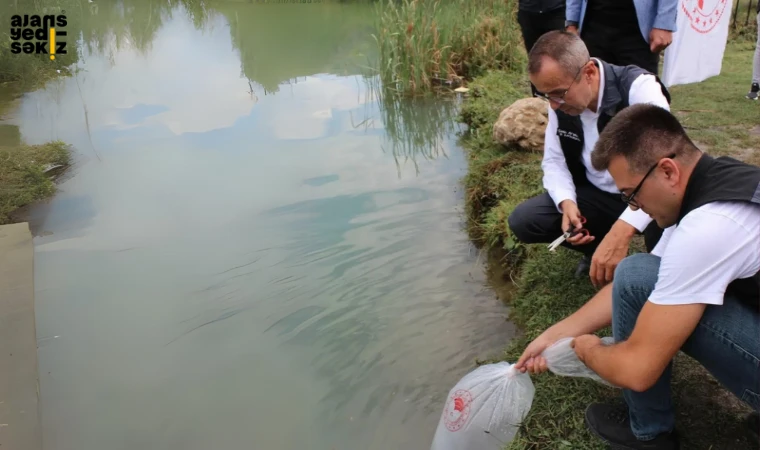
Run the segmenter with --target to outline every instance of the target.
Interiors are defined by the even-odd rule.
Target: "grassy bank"
[[[464,78],[474,77],[489,69],[514,69],[523,65],[524,55],[519,27],[515,18],[517,1],[513,0],[381,0],[376,3],[377,31],[375,38],[380,52],[380,65],[378,69],[384,87],[408,94],[426,93],[436,86]]]
[[[69,146],[58,140],[39,145],[23,145],[18,126],[2,124],[3,116],[17,106],[17,98],[23,94],[25,87],[34,86],[43,86],[45,82],[41,78],[17,84],[12,82],[0,87],[0,225],[15,222],[12,213],[19,208],[52,196],[56,190],[54,178],[69,166],[70,160]]]
[[[57,140],[47,144],[31,146],[24,145],[11,147],[0,147],[0,224],[5,224],[11,222],[11,213],[22,206],[47,198],[55,192],[55,186],[51,176],[69,165],[69,150],[66,144]]]
[[[470,235],[486,248],[506,253],[518,289],[512,299],[513,320],[523,328],[524,335],[514,340],[504,354],[506,360],[514,362],[530,340],[584,304],[595,292],[588,279],[577,280],[572,277],[579,255],[562,248],[552,255],[542,245],[524,246],[511,237],[507,221],[508,215],[519,202],[542,191],[541,182],[540,155],[504,148],[491,142],[492,127],[500,111],[515,100],[530,95],[524,74],[512,74],[494,71],[477,78],[469,85],[472,94],[461,111],[462,120],[471,125],[471,133],[463,138],[463,144],[468,150],[470,169],[465,181],[467,209]],[[756,164],[760,163],[760,132],[751,132],[759,125],[760,105],[743,98],[749,88],[753,42],[738,40],[727,45],[722,75],[698,84],[672,87],[672,109],[703,149],[715,155],[732,155]],[[729,393],[722,389],[706,371],[687,356],[680,355],[676,358],[673,392],[677,413],[677,426],[682,433],[684,449],[721,449],[754,448],[748,430],[741,422],[748,409]],[[536,393],[532,410],[519,435],[511,445],[511,449],[600,449],[605,447],[586,430],[583,418],[585,408],[590,402],[619,397],[619,392],[588,380],[559,377],[549,373],[533,377]]]
[[[18,106],[17,98],[24,93],[22,85],[0,85],[0,225],[14,222],[12,214],[16,209],[47,198],[55,193],[54,177],[58,175],[69,166],[70,158],[69,146],[59,141],[54,141],[39,145],[24,145],[19,129],[16,125],[2,124],[3,116]],[[34,83],[38,86],[45,85],[42,80],[24,82],[23,86],[31,86],[26,83]]]

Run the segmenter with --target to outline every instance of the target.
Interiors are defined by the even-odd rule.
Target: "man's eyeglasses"
[[[637,201],[634,200],[634,198],[641,188],[643,184],[647,178],[654,170],[659,164],[662,159],[660,159],[651,167],[645,175],[640,182],[634,189],[629,196],[628,196],[621,192],[621,197],[624,202],[636,208],[641,208]],[[672,159],[676,157],[676,153],[674,153],[667,156],[667,158]]]
[[[573,79],[573,82],[567,88],[562,91],[560,95],[552,94],[547,94],[540,92],[536,92],[535,96],[549,100],[559,104],[565,104],[564,97],[566,94],[575,83],[577,81],[578,77],[583,69],[588,63],[582,65],[578,71]]]

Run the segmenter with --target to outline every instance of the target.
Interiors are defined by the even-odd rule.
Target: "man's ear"
[[[680,180],[680,169],[676,163],[671,159],[665,159],[660,162],[660,168],[663,172],[667,183],[672,186],[677,184]]]
[[[587,81],[590,81],[592,76],[594,73],[596,66],[590,61],[588,62],[587,62],[583,69],[583,77],[587,79]]]

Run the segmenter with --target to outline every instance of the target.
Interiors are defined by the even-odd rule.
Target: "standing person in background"
[[[557,30],[563,30],[565,27],[565,0],[519,0],[518,14],[517,17],[521,30],[526,49],[528,53],[540,36],[550,31]],[[532,95],[535,96],[536,92],[535,86],[531,83],[531,87]]]
[[[636,65],[654,74],[658,73],[660,52],[672,43],[672,35],[676,28],[677,10],[678,0],[567,0],[566,10],[567,30],[575,33],[579,33],[589,50],[592,57],[597,57],[611,64],[623,66]]]
[[[754,56],[752,84],[750,91],[747,95],[746,98],[753,100],[757,100],[760,95],[760,0],[758,0],[757,7],[757,17],[756,17],[758,29],[758,36]]]

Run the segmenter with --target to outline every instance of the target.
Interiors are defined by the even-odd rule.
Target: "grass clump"
[[[541,155],[501,146],[492,139],[492,127],[500,112],[516,100],[531,95],[524,74],[493,71],[474,79],[470,85],[471,93],[460,113],[460,118],[471,127],[461,143],[467,150],[470,171],[464,180],[469,232],[476,242],[492,253],[506,253],[517,257],[505,259],[513,266],[507,267],[516,283],[511,299],[511,319],[524,330],[524,334],[514,339],[504,351],[503,359],[514,363],[532,339],[585,304],[595,291],[588,278],[574,279],[574,269],[580,257],[578,253],[562,248],[551,254],[544,245],[522,245],[512,238],[506,219],[518,203],[542,191]],[[754,164],[760,164],[760,105],[744,98],[750,86],[754,45],[740,39],[727,45],[721,75],[699,83],[675,86],[670,89],[673,98],[672,109],[700,148],[714,155],[730,155]],[[758,444],[742,421],[749,408],[720,386],[704,368],[688,356],[679,354],[675,359],[672,383],[673,401],[676,408],[676,426],[681,434],[683,448],[716,450],[721,449],[756,448]],[[557,376],[547,373],[532,377],[536,390],[533,406],[519,433],[509,446],[510,450],[547,449],[603,449],[603,443],[588,431],[584,422],[585,408],[591,403],[621,397],[621,392],[590,380]],[[642,251],[641,246],[634,245],[632,252]],[[610,335],[609,330],[602,330],[599,335]]]
[[[520,255],[516,251],[520,246],[512,236],[507,221],[510,212],[522,201],[542,192],[540,161],[542,155],[513,148],[506,148],[494,141],[492,127],[504,107],[530,94],[529,85],[521,74],[514,72],[490,71],[470,83],[471,95],[460,111],[460,120],[467,124],[470,129],[462,144],[469,149],[469,169],[464,181],[469,234],[474,240],[488,248],[500,248],[510,251],[512,255]]]
[[[503,109],[516,100],[530,95],[529,84],[526,77],[519,71],[510,71],[488,70],[469,84],[470,91],[468,100],[462,106],[460,112],[460,119],[469,126],[470,130],[476,134],[484,134],[490,139],[492,126]]]
[[[69,165],[70,155],[68,146],[59,140],[40,145],[24,145],[16,147],[0,147],[0,225],[12,222],[10,215],[14,210],[31,203],[47,198],[55,193],[56,188],[50,174],[45,172],[52,167],[57,166],[62,169]]]
[[[511,70],[521,66],[524,60],[521,34],[515,17],[517,1],[513,0],[381,0],[376,5],[378,35],[373,35],[379,48],[379,73],[384,86],[408,94],[418,94],[428,92],[438,85],[453,81],[458,83],[461,78],[471,78],[491,69]]]
[[[59,77],[61,73],[68,74],[68,69],[50,61],[48,55],[40,55],[12,54],[10,48],[11,42],[10,35],[6,32],[0,32],[0,84],[12,84],[18,92],[37,89],[43,86],[49,81]]]

